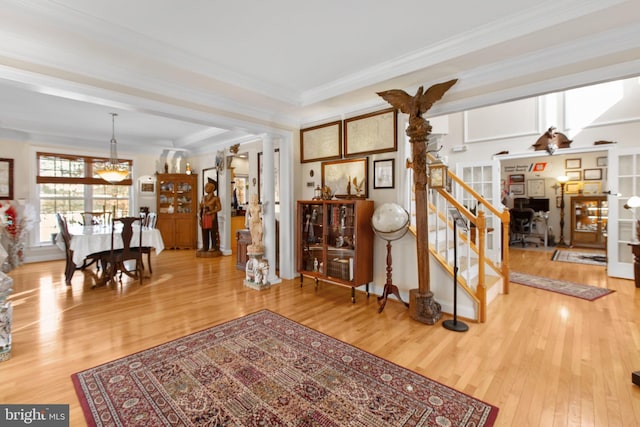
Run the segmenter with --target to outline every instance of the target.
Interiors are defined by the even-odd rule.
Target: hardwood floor
[[[465,333],[451,332],[440,325],[429,326],[412,320],[404,306],[391,299],[382,314],[378,314],[376,297],[356,292],[356,304],[350,304],[350,289],[321,282],[316,291],[313,281],[286,280],[268,290],[256,291],[242,286],[243,273],[235,269],[235,257],[196,258],[193,251],[165,251],[152,258],[154,274],[141,285],[132,279],[117,287],[91,289],[92,279],[89,273],[76,272],[70,288],[64,285],[64,262],[26,264],[9,273],[14,279],[13,305],[14,311],[12,359],[0,364],[0,403],[70,404],[72,427],[86,424],[70,376],[77,372],[261,309],[269,309],[499,407],[497,426],[640,426],[640,388],[631,383],[631,372],[640,369],[640,295],[632,281],[608,278],[602,267],[548,261],[551,253],[511,249],[512,270],[611,288],[617,292],[592,302],[513,284],[509,295],[501,296],[489,306],[486,324],[468,323],[471,329]]]

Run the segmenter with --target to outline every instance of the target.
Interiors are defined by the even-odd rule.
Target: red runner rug
[[[74,374],[72,379],[89,425],[104,426],[149,426],[172,425],[242,426],[493,426],[498,412],[498,408],[269,311],[264,310],[117,360]]]
[[[572,282],[515,272],[510,271],[510,282],[537,288],[587,300],[592,301],[607,295],[615,291],[609,289],[588,285],[580,284]]]

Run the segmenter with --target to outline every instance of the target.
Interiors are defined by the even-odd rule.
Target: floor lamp
[[[453,320],[445,320],[443,323],[443,327],[450,330],[458,332],[463,332],[468,331],[469,328],[467,324],[457,319],[457,274],[458,272],[457,241],[458,226],[464,231],[468,230],[466,219],[464,219],[458,209],[454,207],[450,207],[448,210],[453,222],[454,254],[454,272],[453,287],[454,285],[453,294],[454,298],[453,305]]]
[[[558,244],[555,246],[560,247],[569,247],[565,242],[564,233],[564,215],[565,203],[564,198],[565,190],[565,186],[569,179],[569,177],[565,176],[558,176],[557,180],[561,188],[560,213],[560,235]]]

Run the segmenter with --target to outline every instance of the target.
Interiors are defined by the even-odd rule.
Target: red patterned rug
[[[264,310],[73,375],[72,379],[89,425],[116,426],[204,425],[211,426],[493,426],[498,412],[498,408],[276,314]]]
[[[615,291],[609,289],[588,285],[580,284],[572,282],[515,272],[510,271],[510,282],[537,288],[592,301],[607,295]]]

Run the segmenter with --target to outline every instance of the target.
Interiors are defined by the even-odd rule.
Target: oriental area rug
[[[602,266],[606,267],[607,263],[607,258],[604,253],[582,252],[575,251],[571,250],[556,250],[553,255],[552,258],[553,261],[557,261],[593,265]]]
[[[99,426],[158,426],[162,425],[213,426],[492,426],[497,416],[498,408],[269,311],[263,310],[135,354],[74,374],[72,379],[88,424]]]
[[[580,284],[572,282],[515,272],[510,272],[510,282],[550,291],[570,296],[593,301],[607,295],[615,291],[609,289],[588,285]]]

